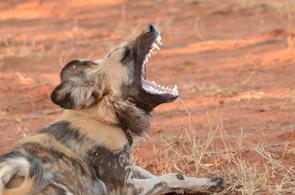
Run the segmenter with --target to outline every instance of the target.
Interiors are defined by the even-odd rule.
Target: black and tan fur
[[[181,193],[186,192],[196,192],[221,186],[223,180],[217,177],[197,178],[189,177],[175,173],[158,177],[134,165],[131,156],[131,151],[134,138],[143,134],[149,126],[150,112],[159,104],[172,101],[178,96],[164,93],[160,95],[151,93],[143,89],[143,62],[160,33],[151,25],[144,32],[135,39],[121,44],[106,55],[102,61],[98,62],[74,60],[66,65],[61,72],[61,82],[54,90],[51,95],[51,101],[66,109],[60,118],[35,134],[20,141],[14,149],[0,158],[0,195],[28,195],[32,194],[41,195],[96,195],[163,194],[173,192]]]

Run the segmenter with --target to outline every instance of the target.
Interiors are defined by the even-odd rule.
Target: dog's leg
[[[156,177],[156,176],[146,170],[142,168],[137,166],[133,166],[132,168],[133,172],[133,176],[138,179],[145,179],[152,178]]]
[[[180,174],[174,173],[163,175],[158,177],[154,177],[147,179],[139,179],[133,178],[133,182],[136,194],[145,195],[164,194],[173,192],[182,194],[183,193],[214,192],[218,190],[222,187],[223,183],[223,179],[219,177],[210,177],[198,178],[190,177]]]

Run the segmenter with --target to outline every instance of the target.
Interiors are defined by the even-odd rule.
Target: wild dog
[[[20,141],[12,151],[1,156],[0,161],[0,194],[5,195],[20,194],[53,195],[98,195],[102,194],[113,195],[138,195],[175,193],[193,193],[203,191],[209,191],[222,185],[222,179],[218,177],[209,177],[199,178],[189,177],[178,173],[156,176],[134,164],[131,157],[133,138],[140,136],[148,129],[150,122],[150,112],[157,106],[177,99],[179,95],[176,87],[170,88],[161,86],[155,82],[146,79],[146,64],[152,52],[159,48],[161,38],[160,33],[153,25],[149,25],[147,29],[132,41],[128,41],[121,44],[107,54],[104,59],[98,62],[74,60],[64,66],[61,72],[61,82],[52,92],[51,99],[54,103],[65,109],[61,117],[57,120],[37,133]]]

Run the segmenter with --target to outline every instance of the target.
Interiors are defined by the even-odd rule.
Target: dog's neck
[[[124,131],[118,126],[114,124],[110,124],[104,121],[98,120],[89,115],[83,111],[71,110],[65,110],[63,114],[58,121],[64,121],[69,124],[69,128],[77,130],[81,135],[86,137],[89,141],[83,145],[86,145],[79,148],[81,153],[87,152],[91,148],[95,146],[101,146],[107,149],[112,150],[121,150],[125,145],[129,144],[128,139]]]
[[[79,150],[86,150],[87,147],[92,147],[95,145],[104,147],[110,150],[119,150],[128,144],[132,145],[133,138],[143,134],[143,132],[149,127],[150,121],[149,123],[150,116],[144,111],[128,101],[121,100],[117,98],[102,98],[97,105],[91,107],[86,109],[76,110],[65,110],[62,116],[57,121],[63,121],[69,124],[69,128],[72,129],[78,130],[78,133],[88,138],[89,140],[86,148],[82,148]],[[75,147],[74,143],[67,145],[72,145]]]

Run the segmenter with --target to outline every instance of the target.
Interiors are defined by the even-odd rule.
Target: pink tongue
[[[148,80],[143,79],[142,82],[143,85],[146,86],[151,86],[155,88],[155,84]]]
[[[146,77],[146,68],[144,64],[143,63],[142,69],[141,76],[144,80]]]

